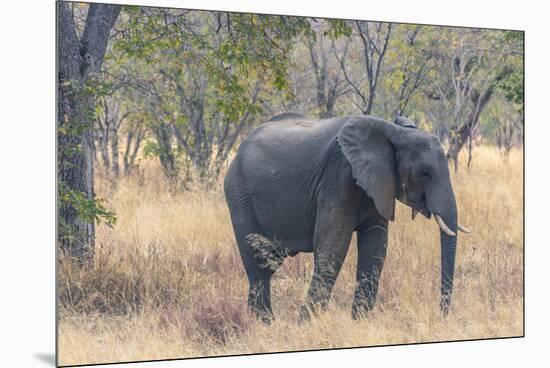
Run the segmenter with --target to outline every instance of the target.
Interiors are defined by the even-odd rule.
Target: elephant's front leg
[[[352,318],[357,319],[363,316],[374,307],[378,288],[379,280],[383,266],[386,254],[388,234],[388,220],[377,218],[366,225],[362,230],[357,232],[358,257],[355,295],[352,307]]]
[[[303,320],[309,319],[311,313],[315,313],[320,310],[325,310],[328,304],[332,290],[346,256],[353,231],[354,230],[345,225],[340,226],[334,222],[322,221],[317,220],[314,241],[314,271],[308,292],[305,306],[303,306],[299,317]]]

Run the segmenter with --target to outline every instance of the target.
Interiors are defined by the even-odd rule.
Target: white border
[[[517,29],[526,30],[526,217],[526,339],[521,339],[424,345],[208,359],[122,365],[117,367],[211,367],[223,365],[229,367],[275,367],[295,365],[329,367],[356,364],[363,366],[399,366],[450,367],[478,366],[521,367],[527,360],[534,363],[542,359],[548,344],[548,267],[550,245],[545,237],[548,199],[548,153],[549,122],[546,105],[548,97],[548,12],[543,5],[530,5],[526,2],[465,0],[448,2],[411,0],[373,1],[341,0],[331,2],[284,0],[257,2],[238,0],[231,2],[220,0],[132,0],[134,4],[316,16]],[[2,345],[0,359],[2,366],[50,366],[42,357],[54,354],[54,230],[55,130],[54,19],[55,5],[52,0],[13,1],[3,4],[0,26],[2,41],[0,89],[2,93],[2,107],[0,135],[1,176],[0,181],[0,269],[1,275],[0,330]]]

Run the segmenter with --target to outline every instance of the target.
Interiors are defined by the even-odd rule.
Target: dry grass
[[[438,312],[439,282],[439,250],[437,224],[420,216],[412,223],[409,208],[398,205],[397,221],[391,224],[388,254],[382,278],[377,306],[368,319],[358,322],[351,320],[350,313],[354,287],[356,250],[352,247],[336,285],[329,312],[306,324],[297,324],[298,309],[304,299],[312,271],[312,256],[304,253],[286,260],[272,282],[274,309],[277,319],[271,327],[262,326],[246,313],[247,282],[236,247],[222,191],[212,193],[192,192],[170,194],[158,179],[160,173],[153,166],[147,170],[149,177],[121,181],[116,190],[107,191],[105,183],[100,181],[98,191],[109,200],[109,204],[116,212],[119,220],[114,230],[99,226],[95,265],[80,270],[63,259],[59,270],[60,317],[59,324],[59,359],[61,364],[75,364],[326,348],[512,336],[522,335],[523,294],[522,151],[513,152],[508,163],[504,163],[495,148],[482,147],[477,149],[473,168],[469,174],[464,170],[453,178],[462,223],[472,228],[472,234],[459,237],[459,242],[453,310],[445,320]]]

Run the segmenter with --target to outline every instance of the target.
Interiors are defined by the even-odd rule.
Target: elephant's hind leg
[[[270,285],[272,276],[282,263],[286,255],[280,251],[278,245],[273,241],[256,232],[252,232],[245,236],[246,241],[239,245],[240,251],[249,281],[250,287],[249,286],[248,304],[251,311],[261,320],[265,323],[270,324],[274,318],[271,302],[271,296]]]
[[[266,239],[261,235],[261,231],[254,218],[252,212],[242,206],[230,206],[230,210],[237,243],[249,283],[248,304],[249,310],[259,319],[268,324],[273,320],[273,313],[271,304],[270,285],[271,279],[275,268],[266,257],[266,253],[261,240]]]
[[[274,319],[273,311],[271,304],[270,285],[272,274],[264,269],[258,268],[251,270],[247,267],[247,273],[249,281],[249,285],[248,306],[250,311],[259,319],[263,322],[269,325]]]

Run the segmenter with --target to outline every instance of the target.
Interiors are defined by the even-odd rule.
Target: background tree
[[[488,107],[487,116],[484,118],[480,128],[482,136],[492,143],[497,145],[507,163],[510,152],[513,148],[521,145],[523,141],[523,117],[522,110],[518,104],[512,103],[507,103],[508,97],[500,95],[495,98],[494,102]],[[521,103],[521,99],[516,101]]]
[[[364,75],[357,79],[353,78],[347,70],[347,58],[341,57],[338,58],[344,75],[346,80],[351,87],[351,90],[356,98],[351,102],[365,115],[371,114],[375,100],[378,83],[381,76],[382,64],[390,41],[390,37],[393,25],[390,23],[378,23],[362,21],[353,21],[354,32],[359,40],[361,47],[360,59],[363,65]],[[363,85],[366,80],[367,88],[365,89]]]
[[[506,48],[510,45],[503,32],[473,29],[441,29],[439,33],[442,41],[446,44],[446,48],[439,48],[437,57],[439,62],[437,78],[433,79],[433,89],[429,93],[429,97],[440,102],[443,114],[439,118],[447,125],[449,136],[449,146],[446,157],[454,163],[455,170],[458,170],[458,155],[464,146],[468,143],[468,167],[471,164],[473,141],[479,132],[479,124],[481,115],[500,85],[511,76],[514,69],[510,65],[510,60],[515,51]]]
[[[261,111],[260,101],[264,89],[288,90],[288,56],[296,36],[309,27],[309,23],[300,18],[207,12],[184,12],[166,9],[138,9],[130,9],[131,14],[125,34],[116,42],[115,47],[131,80],[130,86],[139,90],[150,117],[153,121],[149,128],[157,142],[148,142],[146,152],[158,156],[168,178],[174,182],[180,175],[180,166],[192,168],[191,177],[208,188],[217,182],[221,168],[240,135]]]
[[[101,96],[98,100],[96,106],[96,132],[97,142],[96,147],[100,150],[103,167],[106,173],[112,177],[114,184],[120,173],[119,144],[119,133],[123,125],[130,115],[132,111],[125,107],[123,101],[117,96],[109,95],[111,96]]]
[[[349,92],[349,88],[346,84],[342,74],[342,68],[339,67],[337,56],[343,59],[347,57],[350,41],[351,29],[343,22],[319,20],[313,19],[311,22],[311,28],[312,32],[306,34],[304,43],[306,44],[311,64],[312,75],[308,73],[306,77],[315,81],[316,95],[315,93],[316,113],[320,118],[328,118],[333,116],[335,106],[338,99]],[[338,42],[338,38],[342,36],[347,36],[342,38],[342,42]]]
[[[413,26],[405,25],[394,28],[393,38],[387,52],[385,61],[386,67],[385,76],[380,89],[381,99],[379,109],[391,122],[395,117],[407,115],[407,108],[420,89],[424,85],[427,78],[436,66],[433,41],[434,35],[431,30],[417,25]]]

